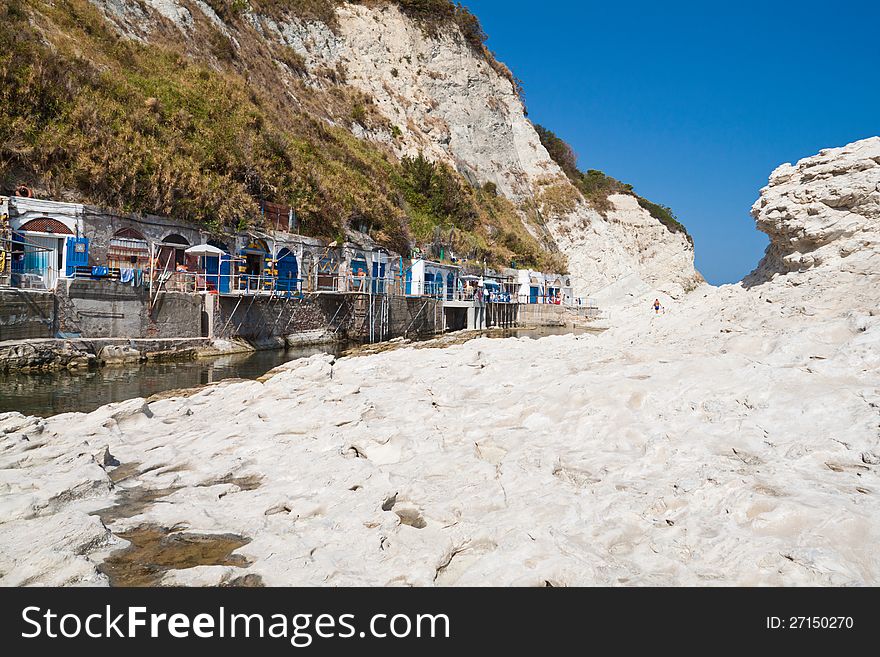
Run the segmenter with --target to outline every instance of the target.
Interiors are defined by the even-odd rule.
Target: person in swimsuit
[[[659,313],[662,307],[659,301],[659,299],[655,299],[652,306],[655,311],[655,315]]]

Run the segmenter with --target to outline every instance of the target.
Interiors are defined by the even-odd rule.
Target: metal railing
[[[13,287],[29,289],[46,289],[50,290],[54,287],[58,277],[58,272],[54,267],[38,268],[26,268],[20,267],[13,267],[10,272],[10,282]]]
[[[313,271],[297,278],[281,277],[271,274],[223,273],[147,267],[133,271],[138,272],[137,280],[154,293],[163,291],[191,293],[209,293],[227,295],[267,295],[298,296],[323,292],[342,293],[381,294],[432,298],[440,300],[486,303],[533,304],[559,305],[587,314],[599,308],[593,299],[552,296],[545,294],[533,295],[476,286],[459,287],[456,279],[454,290],[444,283],[414,283],[396,274],[379,277],[355,274],[325,273]],[[128,271],[119,268],[83,266],[76,269],[70,278],[89,280],[113,280],[127,283],[131,279],[122,280],[121,272]],[[40,276],[47,272],[28,273],[34,287],[41,285]],[[100,275],[95,270],[107,271]]]
[[[516,304],[520,302],[516,294],[504,291],[494,291],[486,289],[476,288],[464,288],[450,292],[448,290],[442,298],[452,301],[475,301],[481,303],[503,303]]]

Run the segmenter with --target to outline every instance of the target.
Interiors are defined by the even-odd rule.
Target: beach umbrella
[[[225,252],[221,249],[212,245],[207,244],[203,244],[190,247],[185,250],[186,254],[197,256],[218,256],[225,255]]]

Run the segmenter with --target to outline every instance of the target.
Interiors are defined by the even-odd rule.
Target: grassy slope
[[[293,204],[307,234],[340,239],[350,226],[367,224],[377,241],[404,254],[412,244],[436,243],[461,255],[493,264],[565,269],[558,255],[545,250],[525,229],[513,205],[490,190],[475,189],[449,168],[425,163],[419,179],[408,162],[400,162],[389,149],[355,138],[344,126],[356,120],[369,128],[389,128],[363,95],[342,84],[345,72],[326,71],[319,85],[304,83],[296,54],[264,41],[241,16],[242,0],[210,0],[238,38],[238,48],[196,11],[196,34],[184,44],[175,27],[161,24],[148,46],[120,37],[88,0],[10,0],[0,7],[0,168],[0,188],[7,190],[23,180],[53,198],[73,198],[127,211],[163,214],[201,223],[217,231],[240,229],[259,221],[258,199]],[[250,0],[266,13],[287,11],[332,21],[333,0]],[[277,61],[284,62],[287,84],[280,86]],[[431,0],[423,7],[403,7],[407,12],[430,10]],[[420,0],[394,0],[406,6]]]

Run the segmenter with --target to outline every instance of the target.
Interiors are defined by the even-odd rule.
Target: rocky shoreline
[[[63,370],[78,371],[109,366],[118,366],[161,361],[181,361],[254,351],[327,344],[335,341],[335,337],[324,331],[314,331],[310,333],[255,341],[240,339],[229,340],[212,338],[160,338],[154,339],[132,338],[56,338],[21,340],[0,342],[0,373],[18,373],[22,374],[41,373]]]

